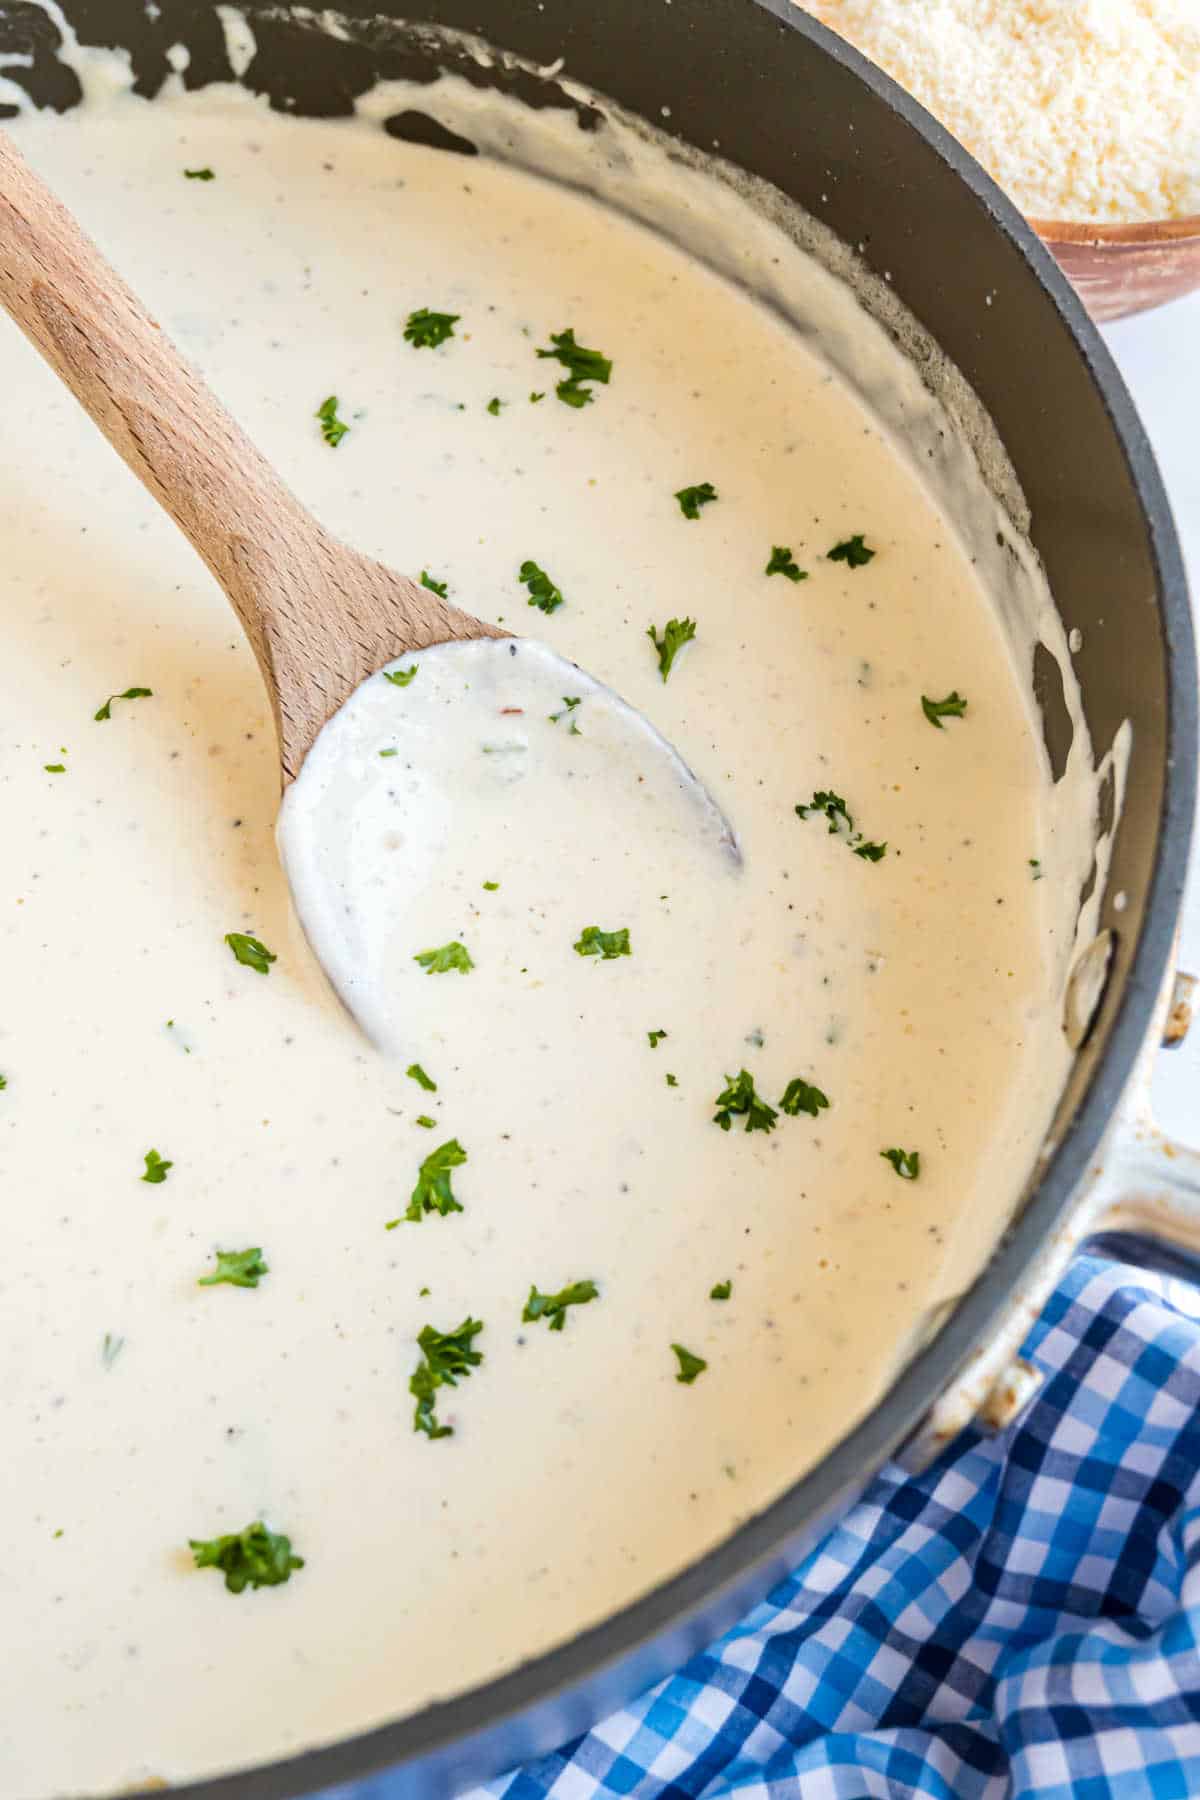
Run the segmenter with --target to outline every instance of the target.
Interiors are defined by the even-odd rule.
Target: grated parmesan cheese
[[[1200,214],[1200,0],[801,0],[808,10],[885,69],[948,127],[1028,215],[1045,220],[1128,222]]]

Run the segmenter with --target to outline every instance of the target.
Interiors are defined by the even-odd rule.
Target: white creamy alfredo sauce
[[[13,329],[0,329],[6,417],[0,472],[7,698],[0,714],[3,1006],[0,1016],[5,1560],[0,1572],[0,1635],[21,1696],[0,1715],[0,1791],[14,1800],[202,1774],[350,1733],[494,1674],[626,1602],[761,1508],[870,1407],[933,1312],[971,1278],[1031,1163],[1066,1065],[1058,1008],[1090,818],[1078,744],[1070,814],[1050,787],[1026,679],[961,539],[869,413],[776,315],[619,214],[502,166],[400,145],[367,125],[293,122],[232,94],[171,95],[151,106],[124,94],[62,118],[19,118],[18,140],[305,500],[342,536],[593,672],[673,743],[737,829],[739,864],[689,787],[590,678],[506,643],[427,652],[368,682],[324,734],[284,808],[284,842],[313,939],[383,1047],[371,1047],[332,995],[292,918],[274,843],[277,753],[254,661],[206,572]],[[286,1584],[233,1594],[188,1548],[263,1519],[304,1561]],[[471,1322],[477,1363],[417,1418],[418,1334]],[[534,354],[565,328],[612,360],[612,381],[578,409],[555,397],[567,370]],[[253,1287],[198,1285],[222,1253],[258,1248],[268,1270]],[[417,349],[401,333],[419,307],[458,315],[447,342]],[[696,621],[665,682],[648,628]],[[530,608],[521,564],[534,561],[564,597],[550,613]],[[526,1302],[590,1283],[556,1330]],[[275,956],[266,974],[230,954],[226,933],[251,935]],[[313,415],[331,393],[350,432],[330,447]],[[934,728],[921,705],[956,691],[967,710]],[[862,354],[887,375],[882,333],[861,318]],[[685,518],[675,491],[707,482],[718,496]],[[858,536],[874,555],[857,566],[828,554]],[[903,1179],[886,1150],[919,1153],[919,1178]],[[776,546],[804,577],[764,573]],[[730,1130],[713,1122],[732,1077]]]

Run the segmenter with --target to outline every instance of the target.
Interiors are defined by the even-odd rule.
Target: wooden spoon
[[[133,471],[181,529],[225,591],[255,651],[273,706],[284,786],[294,779],[319,731],[362,681],[398,656],[448,641],[506,637],[511,635],[458,609],[418,583],[341,544],[305,509],[175,348],[80,227],[0,131],[0,301]]]

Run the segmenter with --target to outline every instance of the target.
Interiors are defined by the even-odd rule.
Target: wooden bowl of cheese
[[[1047,221],[1033,218],[1029,221],[1062,267],[1094,319],[1101,323],[1142,312],[1200,288],[1200,215],[1158,221],[1104,225]]]
[[[988,0],[795,0],[890,75],[935,116],[994,177],[1050,249],[1095,319],[1102,322],[1146,310],[1200,287],[1200,6],[1196,0]]]

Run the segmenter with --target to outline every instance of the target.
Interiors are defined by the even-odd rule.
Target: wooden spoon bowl
[[[1029,219],[1029,223],[1047,245],[1095,321],[1104,322],[1138,314],[1200,288],[1200,214],[1176,219],[1112,225]]]

